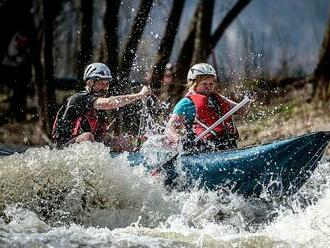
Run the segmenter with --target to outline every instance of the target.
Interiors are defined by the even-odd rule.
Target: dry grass
[[[239,130],[241,134],[240,146],[245,146],[269,142],[276,139],[280,139],[300,135],[311,132],[320,131],[330,131],[330,104],[310,102],[311,103],[306,102],[306,92],[299,91],[292,94],[290,94],[290,99],[287,101],[277,101],[270,106],[264,107],[256,106],[251,114],[260,116],[259,110],[261,113],[261,118],[252,118],[249,120],[239,124]],[[330,147],[328,147],[327,154],[330,154]]]
[[[316,131],[330,131],[330,108],[314,108],[314,104],[307,104],[302,106],[294,106],[291,113],[284,113],[286,114],[278,113],[274,114],[266,119],[262,120],[258,120],[254,122],[249,122],[244,124],[239,128],[242,136],[242,140],[245,144],[258,143],[274,139],[287,137],[306,133]]]

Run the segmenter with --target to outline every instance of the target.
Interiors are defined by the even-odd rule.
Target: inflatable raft
[[[247,197],[254,196],[260,196],[263,192],[273,196],[285,196],[293,194],[308,180],[317,166],[325,151],[330,139],[330,132],[317,132],[288,139],[276,141],[264,145],[226,151],[194,154],[186,154],[174,156],[172,160],[158,166],[161,172],[165,173],[165,178],[166,184],[172,187],[178,187],[182,189],[188,189],[193,186],[204,187],[210,190],[226,187],[237,193],[242,194]],[[138,153],[131,153],[128,158],[132,166],[144,166],[148,168],[154,168],[142,154]]]

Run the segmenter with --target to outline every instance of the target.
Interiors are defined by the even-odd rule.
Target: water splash
[[[145,172],[142,167],[134,168],[129,167],[126,157],[127,153],[114,158],[109,157],[109,149],[100,144],[85,143],[80,145],[73,145],[62,150],[51,150],[47,148],[39,148],[29,149],[26,153],[14,155],[0,160],[0,191],[1,211],[5,209],[6,205],[18,203],[35,212],[43,219],[54,224],[68,223],[72,221],[82,224],[88,216],[92,215],[94,210],[107,209],[131,209],[136,213],[147,216],[151,224],[153,220],[160,221],[157,212],[164,210],[158,208],[163,205],[170,209],[164,196],[164,189],[156,185]]]
[[[328,243],[330,234],[328,213],[330,195],[328,178],[330,173],[329,162],[322,161],[312,177],[297,194],[280,203],[275,199],[270,199],[266,196],[262,199],[245,199],[224,189],[216,192],[191,187],[187,192],[166,191],[159,179],[152,177],[141,167],[128,167],[127,153],[114,157],[109,156],[109,149],[101,144],[84,143],[79,145],[76,144],[62,150],[51,150],[47,148],[33,148],[22,154],[18,154],[0,159],[0,197],[2,217],[0,221],[0,229],[1,243],[8,246],[48,245],[74,247],[78,245],[105,246],[178,247],[217,247],[221,246],[232,247],[244,246],[263,247],[288,247],[305,245],[317,247]]]

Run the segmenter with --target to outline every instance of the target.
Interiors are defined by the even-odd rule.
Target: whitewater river
[[[159,178],[151,176],[141,167],[130,168],[125,154],[111,159],[108,148],[100,144],[85,143],[60,150],[51,150],[47,148],[33,148],[24,153],[0,158],[0,247],[330,247],[330,167],[329,158],[323,159],[312,177],[296,195],[281,202],[277,199],[269,199],[265,196],[258,200],[248,200],[228,192],[209,192],[192,188],[190,192],[169,192],[163,186]]]

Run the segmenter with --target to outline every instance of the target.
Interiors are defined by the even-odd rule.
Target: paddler
[[[95,141],[102,142],[108,130],[107,130],[110,122],[107,117],[106,110],[118,109],[133,102],[147,97],[151,93],[148,87],[144,86],[139,93],[124,95],[107,97],[107,93],[112,81],[112,77],[111,72],[107,65],[100,63],[92,63],[87,66],[84,71],[83,79],[85,83],[85,90],[77,93],[68,98],[58,111],[53,127],[52,134],[52,139],[58,149],[73,143],[79,143],[85,141]]]
[[[204,135],[201,139],[196,142],[196,137],[217,121],[220,117],[224,115],[237,105],[237,103],[217,93],[216,88],[217,75],[215,70],[210,64],[204,63],[200,63],[192,66],[189,71],[187,77],[188,93],[175,106],[168,123],[165,131],[168,145],[175,148],[181,140],[185,150],[192,151],[216,151],[237,148],[237,141],[239,134],[232,117],[231,116],[211,131]],[[250,103],[241,108],[236,114],[244,117],[248,112],[250,108]],[[252,102],[257,97],[254,93],[251,98]]]

